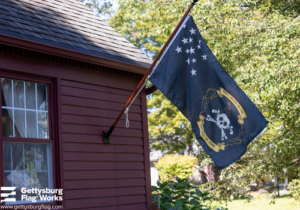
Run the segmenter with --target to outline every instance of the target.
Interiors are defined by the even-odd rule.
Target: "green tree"
[[[159,170],[160,178],[161,181],[166,181],[174,179],[177,177],[184,179],[185,178],[190,178],[192,175],[196,165],[198,161],[196,157],[188,155],[182,155],[172,154],[170,155],[164,155],[155,165],[158,170]]]
[[[151,149],[160,150],[166,153],[171,153],[176,152],[180,154],[187,154],[191,155],[195,153],[193,146],[196,141],[190,123],[164,95],[159,91],[158,91],[148,98],[147,103],[148,108],[153,108],[153,110],[148,116],[150,136],[150,142]]]
[[[160,200],[160,206],[159,206],[161,210],[198,210],[207,209],[205,205],[204,206],[205,201],[210,200],[209,194],[208,190],[203,193],[198,189],[187,182],[187,179],[181,179],[178,177],[176,177],[176,182],[172,181],[168,181],[161,183],[158,181],[157,183],[158,187],[152,185],[152,200],[154,204],[158,206],[158,200]],[[160,199],[157,197],[160,196]]]
[[[299,110],[300,104],[300,1],[296,0],[201,0],[193,8],[192,15],[204,39],[221,64],[262,112],[269,122],[268,127],[261,136],[249,145],[247,154],[234,164],[222,171],[223,180],[218,183],[208,183],[225,191],[224,196],[237,191],[248,193],[250,180],[254,180],[261,176],[270,175],[280,181],[287,177],[291,180],[300,176],[300,114]],[[190,2],[179,0],[174,1],[168,0],[139,1],[133,0],[119,0],[120,7],[115,16],[110,19],[110,24],[136,46],[147,51],[149,55],[155,57],[175,27]],[[152,142],[152,147],[171,152],[173,150],[177,152],[181,151],[194,140],[190,124],[179,112],[160,92],[156,91],[148,100],[148,107],[153,110],[149,115],[149,124],[150,138],[161,140]],[[177,144],[171,142],[174,140],[185,139]],[[204,152],[201,156],[202,159],[208,158]],[[282,171],[286,168],[287,172]]]

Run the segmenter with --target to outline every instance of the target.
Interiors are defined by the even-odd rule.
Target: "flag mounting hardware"
[[[114,123],[110,128],[107,132],[107,130],[103,130],[103,136],[105,145],[106,144],[110,144],[110,136],[117,124],[126,110],[131,104],[142,89],[142,88],[145,84],[145,82],[148,76],[153,70],[153,68],[156,64],[164,52],[175,35],[180,28],[180,27],[185,19],[188,15],[195,4],[199,0],[193,0],[183,16],[176,27],[163,47],[147,71],[135,90],[130,97],[124,107],[121,111]]]

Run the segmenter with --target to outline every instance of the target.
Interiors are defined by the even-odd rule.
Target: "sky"
[[[113,5],[112,8],[112,9],[116,11],[117,10],[119,5],[118,4],[117,0],[94,0],[94,1],[99,3],[99,5],[101,5],[107,2],[109,2]],[[93,0],[82,0],[83,4],[86,5],[88,3],[93,3]],[[107,20],[108,18],[108,16],[103,15],[99,14],[99,15],[102,19]],[[93,11],[96,14],[98,14],[98,11],[95,7]]]

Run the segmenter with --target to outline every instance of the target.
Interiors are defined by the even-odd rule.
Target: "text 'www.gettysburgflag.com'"
[[[21,210],[19,209],[25,210],[29,210],[33,209],[38,210],[48,210],[63,209],[63,206],[61,205],[46,205],[43,204],[39,205],[10,205],[0,206],[0,209],[3,210],[1,209],[16,210]]]

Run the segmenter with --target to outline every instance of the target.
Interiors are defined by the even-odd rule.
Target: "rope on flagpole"
[[[126,109],[124,113],[126,116],[126,128],[129,128],[129,121],[128,117],[129,109],[132,104],[135,100],[136,98],[139,94],[146,84],[146,82],[144,82],[144,83],[134,97]]]
[[[126,116],[126,128],[129,128],[129,122],[128,117],[129,107],[127,107],[124,113]]]

